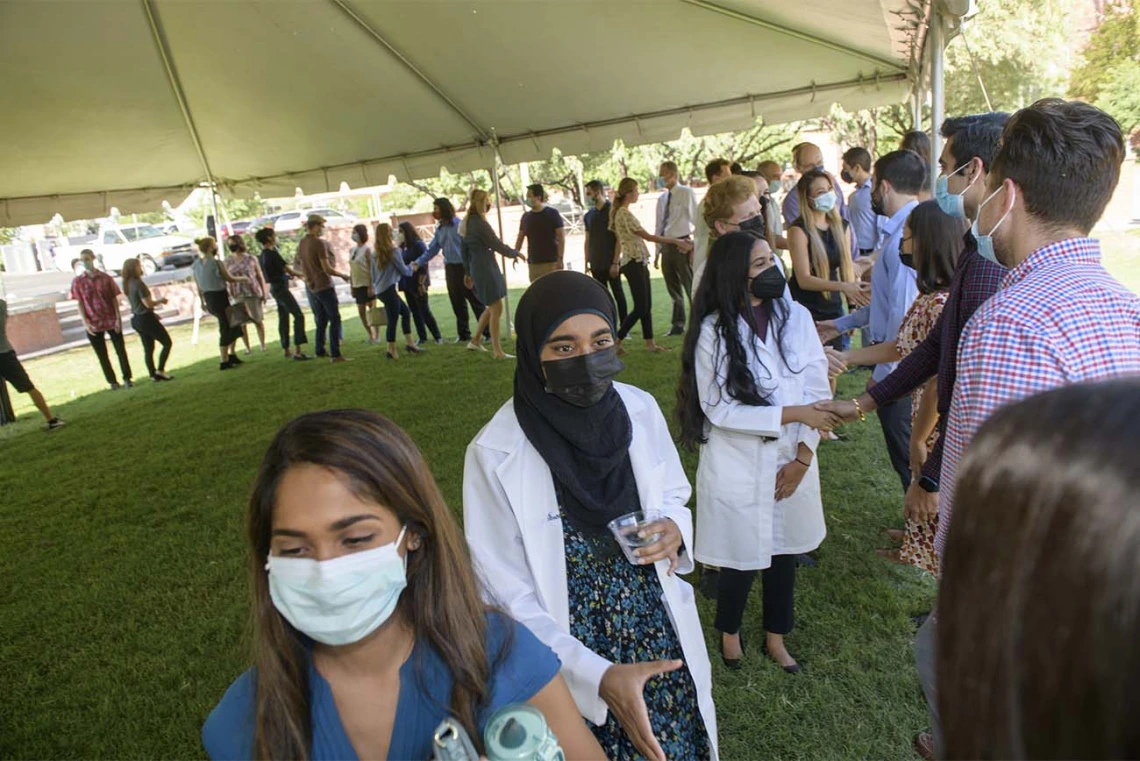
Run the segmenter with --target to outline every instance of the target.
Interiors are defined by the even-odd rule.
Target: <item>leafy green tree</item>
[[[1128,71],[1117,75],[1115,69],[1140,63],[1140,0],[1111,0],[1105,4],[1104,13],[1097,28],[1089,40],[1082,54],[1080,63],[1072,72],[1069,91],[1072,96],[1096,103],[1100,98],[1102,89],[1114,81],[1117,87],[1129,79]]]
[[[1127,60],[1116,66],[1110,71],[1106,81],[1101,85],[1095,105],[1113,116],[1120,124],[1126,134],[1130,134],[1140,128],[1140,62]]]

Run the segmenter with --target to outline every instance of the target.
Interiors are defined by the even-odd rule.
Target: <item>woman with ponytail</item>
[[[529,703],[542,712],[568,758],[602,758],[600,750],[578,714],[553,652],[509,617],[484,605],[461,534],[419,450],[402,429],[370,410],[336,410],[303,415],[281,428],[264,457],[248,504],[247,527],[253,606],[254,665],[231,685],[202,728],[203,743],[211,759],[426,759],[432,756],[433,732],[445,717],[457,719],[481,752],[483,726],[494,710],[512,703]]]

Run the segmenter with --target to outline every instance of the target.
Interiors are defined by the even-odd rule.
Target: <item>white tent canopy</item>
[[[7,163],[0,179],[0,226],[42,222],[58,212],[70,220],[154,207],[210,180],[225,194],[274,196],[385,183],[390,174],[404,180],[493,166],[495,145],[507,163],[546,158],[554,146],[569,154],[610,149],[616,137],[634,143],[675,139],[684,127],[702,135],[747,127],[759,116],[772,123],[826,114],[833,101],[855,109],[904,100],[918,76],[931,0],[562,0],[518,2],[511,0],[26,0],[0,3],[0,66],[8,75],[0,94],[0,122]]]

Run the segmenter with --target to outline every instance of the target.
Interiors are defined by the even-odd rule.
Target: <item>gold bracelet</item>
[[[858,398],[854,398],[852,402],[855,406],[857,413],[861,422],[865,422],[867,418],[859,403]]]

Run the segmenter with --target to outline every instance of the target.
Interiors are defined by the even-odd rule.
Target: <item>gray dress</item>
[[[474,214],[469,214],[466,219],[466,229],[462,246],[462,253],[465,271],[473,280],[475,294],[483,304],[489,305],[505,297],[507,290],[505,280],[499,267],[495,252],[514,258],[520,254],[501,241],[485,218]]]

